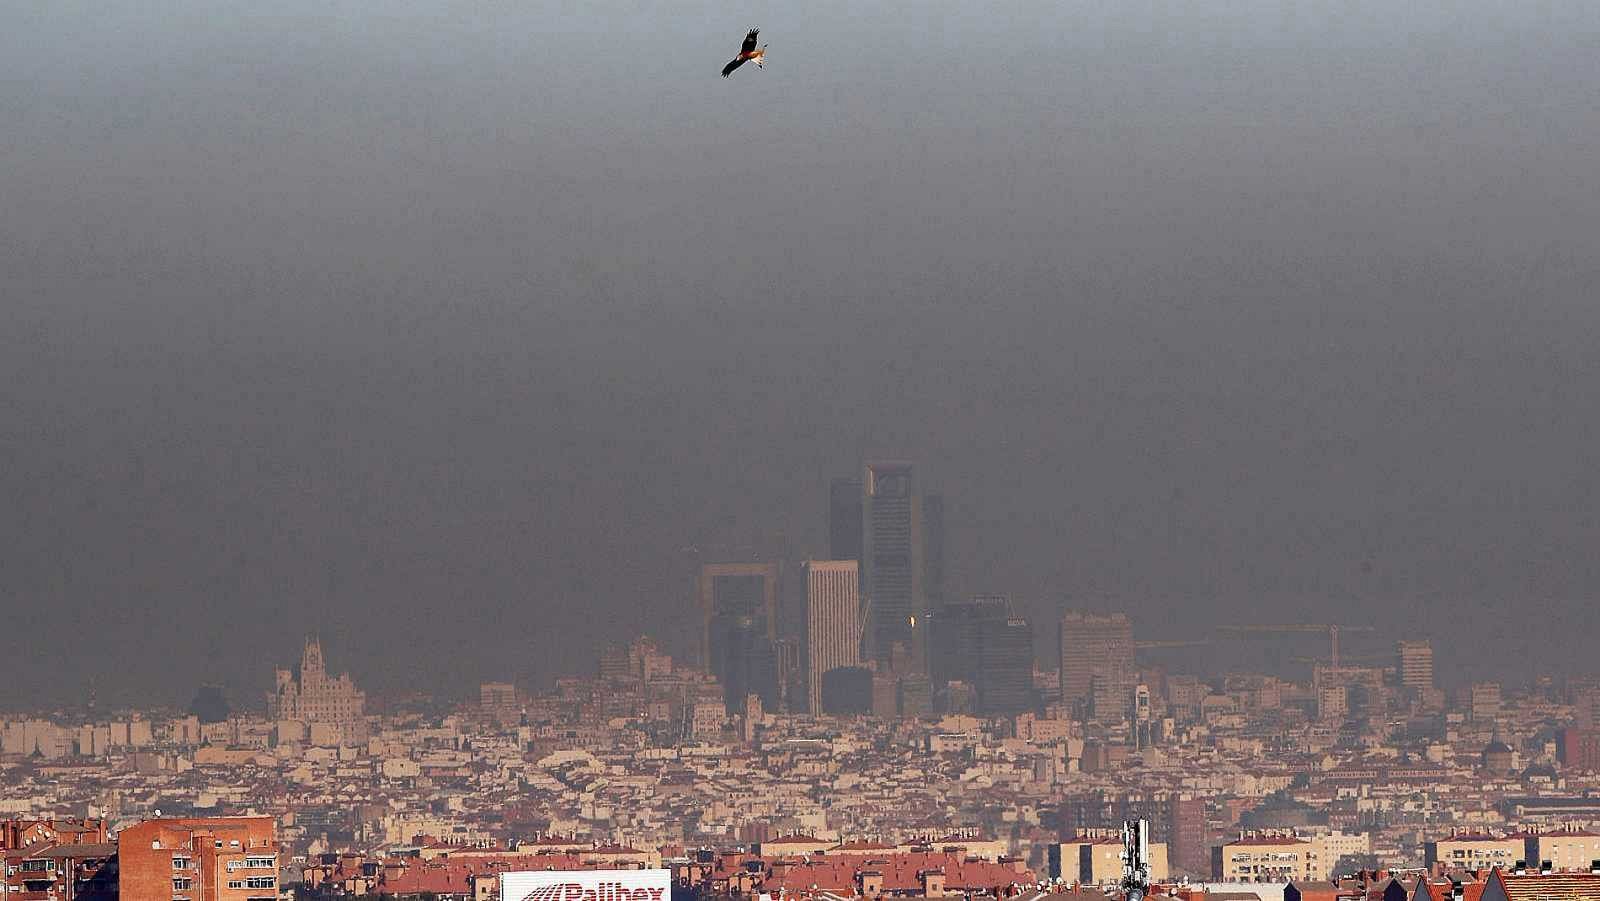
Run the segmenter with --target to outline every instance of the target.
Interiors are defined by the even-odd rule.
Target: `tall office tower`
[[[905,462],[876,462],[867,464],[863,484],[863,536],[861,592],[868,609],[868,636],[872,659],[886,663],[894,657],[896,645],[909,654],[913,667],[925,666],[926,655],[918,620],[925,613],[923,592],[924,562],[920,498],[917,491],[915,466]]]
[[[727,633],[738,626],[741,618],[749,617],[770,642],[777,637],[778,591],[780,575],[778,563],[712,563],[702,565],[699,580],[699,602],[702,621],[701,663],[707,671],[721,679],[724,675],[722,658],[727,655],[717,649],[726,644]]]
[[[1501,711],[1502,699],[1501,686],[1496,682],[1473,683],[1467,690],[1467,713],[1470,720],[1487,722],[1497,719]]]
[[[822,712],[822,689],[824,675],[835,668],[859,666],[861,631],[859,593],[859,563],[855,560],[809,561],[804,564],[806,588],[806,709],[813,714]]]
[[[929,493],[922,497],[922,520],[924,557],[923,610],[931,614],[940,610],[945,600],[944,590],[945,568],[944,547],[945,539],[944,501],[943,494]]]
[[[1062,616],[1059,632],[1061,703],[1079,708],[1089,708],[1097,720],[1116,719],[1115,709],[1131,707],[1133,684],[1133,649],[1131,624],[1125,614],[1117,613],[1106,615],[1069,611]]]
[[[973,689],[976,712],[984,716],[1006,716],[1034,708],[1032,634],[1026,620],[1012,616],[1008,598],[998,595],[979,595],[960,601],[946,601],[930,619],[929,640],[931,647],[929,663],[933,688],[948,710],[950,683],[959,683]]]
[[[1397,643],[1397,666],[1402,686],[1413,691],[1424,691],[1434,687],[1433,651],[1430,642],[1426,640],[1412,641],[1402,640]]]
[[[931,648],[929,667],[936,692],[952,682],[959,682],[975,687],[979,668],[980,631],[985,623],[1004,623],[1012,616],[1009,601],[1004,595],[978,595],[966,599],[948,601],[939,607],[930,619],[929,633]]]
[[[719,678],[723,686],[725,711],[730,716],[744,715],[748,698],[753,695],[760,697],[764,709],[777,709],[780,700],[779,667],[777,656],[777,642],[769,636],[767,628],[753,616],[743,615],[732,618],[719,633],[713,652],[719,664]]]
[[[862,556],[863,538],[863,503],[862,480],[858,478],[835,478],[830,484],[829,527],[830,559],[838,561],[849,560],[860,561]]]
[[[1032,676],[1034,659],[1032,631],[1026,619],[1008,617],[980,623],[977,630],[977,669],[975,681],[978,714],[988,717],[1010,716],[1035,708],[1032,690]]]

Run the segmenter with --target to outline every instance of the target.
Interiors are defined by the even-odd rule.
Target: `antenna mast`
[[[1148,821],[1141,819],[1123,821],[1123,849],[1121,855],[1123,863],[1123,873],[1121,887],[1125,901],[1142,901],[1148,895],[1150,886],[1150,868],[1148,838]]]

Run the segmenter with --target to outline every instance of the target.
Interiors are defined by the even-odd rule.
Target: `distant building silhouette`
[[[806,663],[807,711],[821,713],[823,676],[832,669],[859,666],[860,635],[859,564],[854,560],[808,561],[804,566],[806,590],[805,643]]]
[[[859,715],[871,712],[873,707],[874,673],[864,666],[834,668],[824,673],[821,682],[821,700],[823,712],[832,715]]]
[[[862,480],[858,478],[835,478],[830,484],[829,523],[829,546],[831,559],[861,561],[863,541],[863,507]]]
[[[516,689],[513,683],[487,682],[480,684],[479,695],[480,710],[486,714],[508,721],[518,713],[519,701]]]
[[[939,610],[945,601],[945,510],[943,494],[929,493],[922,497],[922,523],[924,558],[923,601],[922,610],[929,613]]]
[[[1026,618],[1008,617],[1002,620],[984,622],[978,627],[976,688],[977,712],[986,717],[1011,716],[1034,708],[1032,681],[1034,659],[1032,630]]]
[[[1478,682],[1467,688],[1466,706],[1469,719],[1480,722],[1495,722],[1501,713],[1502,699],[1501,685],[1496,682]]]
[[[779,564],[771,562],[732,562],[702,564],[699,581],[699,604],[702,622],[701,662],[708,672],[723,680],[731,631],[754,628],[770,642],[777,638],[778,595],[780,576]],[[742,695],[738,707],[742,710]]]
[[[925,613],[924,582],[924,554],[920,499],[915,466],[907,462],[873,462],[866,465],[863,489],[862,595],[868,608],[868,637],[872,660],[889,662],[898,646],[909,652],[913,667],[925,666],[926,652],[917,618]]]
[[[365,694],[356,688],[349,675],[330,676],[326,669],[319,640],[312,638],[307,640],[298,672],[282,669],[276,671],[275,685],[267,700],[269,719],[301,722],[311,727],[313,736],[319,732],[316,726],[328,727],[332,740],[340,744],[356,744],[366,741]]]
[[[1104,615],[1069,610],[1062,617],[1059,628],[1061,703],[1084,710],[1089,718],[1105,721],[1126,720],[1131,707],[1134,683],[1132,629],[1127,616],[1121,612]]]
[[[1397,643],[1397,669],[1402,687],[1418,692],[1422,692],[1433,688],[1435,684],[1433,650],[1429,641],[1423,640],[1402,640]]]
[[[760,698],[764,709],[778,709],[780,692],[777,643],[771,636],[767,625],[754,616],[742,615],[722,620],[713,651],[718,677],[723,686],[725,709],[729,716],[744,716],[748,698],[753,695]]]
[[[1033,675],[1033,636],[1028,621],[1013,616],[1009,599],[1000,595],[978,595],[964,600],[944,602],[929,620],[930,666],[935,694],[948,699],[948,686],[954,683],[973,687],[975,712],[984,716],[1008,716],[1034,708]]]
[[[976,595],[965,599],[948,601],[938,608],[931,620],[929,630],[931,647],[930,668],[936,688],[942,688],[950,682],[961,682],[973,686],[977,682],[980,626],[986,622],[1003,622],[1011,616],[1009,599],[1002,595]]]

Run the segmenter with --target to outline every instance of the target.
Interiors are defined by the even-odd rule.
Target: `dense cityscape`
[[[921,491],[913,463],[868,462],[861,475],[831,484],[827,559],[704,561],[694,588],[700,647],[675,657],[649,636],[623,635],[595,650],[593,667],[542,688],[494,681],[461,703],[412,698],[376,706],[313,635],[297,661],[261,681],[262,701],[232,706],[218,689],[201,687],[190,710],[7,712],[0,733],[0,812],[9,898],[498,897],[500,875],[517,870],[669,868],[675,897],[1006,896],[1111,891],[1124,874],[1122,824],[1145,820],[1151,833],[1150,879],[1175,894],[1209,893],[1218,901],[1372,897],[1445,900],[1453,892],[1547,892],[1559,874],[1575,898],[1600,858],[1600,678],[1542,677],[1527,685],[1438,684],[1435,654],[1469,652],[1418,634],[1394,640],[1377,660],[1352,655],[1347,646],[1374,624],[1274,623],[1219,624],[1214,635],[1141,640],[1123,611],[1066,609],[1046,625],[1058,653],[1034,654],[1036,629],[1003,595],[945,596],[942,497]],[[1234,668],[1217,676],[1186,671],[1183,660],[1215,640],[1278,640],[1289,634],[1316,639],[1327,653],[1304,661],[1309,679]]]

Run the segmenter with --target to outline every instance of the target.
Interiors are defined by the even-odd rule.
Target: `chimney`
[[[1541,860],[1539,870],[1541,875],[1550,875],[1553,870],[1552,860]]]
[[[1517,860],[1514,865],[1513,870],[1513,875],[1517,875],[1519,876],[1526,875],[1527,869],[1527,860]]]
[[[1592,860],[1591,863],[1590,873],[1600,875],[1600,860]]]
[[[1451,879],[1451,892],[1450,896],[1453,901],[1462,901],[1464,894],[1463,884],[1459,880]]]

